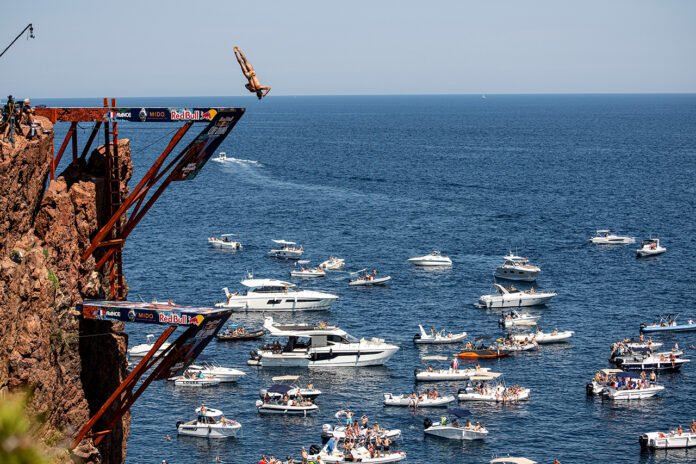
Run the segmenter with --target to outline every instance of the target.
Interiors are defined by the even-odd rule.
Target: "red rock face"
[[[41,433],[46,444],[54,450],[59,461],[120,463],[124,461],[130,418],[128,414],[96,449],[88,440],[70,454],[66,449],[75,433],[101,405],[125,376],[127,339],[122,324],[103,321],[78,321],[73,312],[75,304],[85,298],[104,297],[109,286],[103,275],[95,269],[93,257],[81,264],[80,256],[104,220],[98,164],[98,149],[85,174],[69,168],[43,191],[50,168],[53,144],[51,132],[31,141],[19,137],[15,147],[0,142],[0,316],[4,322],[0,326],[0,359],[7,361],[0,363],[0,390],[29,389],[33,391],[30,413],[42,413],[45,420]],[[121,168],[128,178],[132,172],[129,144],[125,139],[119,141]],[[37,118],[45,129],[53,128],[48,120]],[[128,190],[124,183],[121,187],[125,194]]]

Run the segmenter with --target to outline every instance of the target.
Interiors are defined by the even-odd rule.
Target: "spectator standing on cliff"
[[[36,133],[34,115],[34,110],[31,105],[30,99],[25,97],[21,110],[21,123],[28,125],[30,129],[27,138],[30,139],[36,137]]]
[[[12,95],[8,95],[8,100],[3,109],[3,117],[5,125],[3,135],[5,141],[9,141],[14,148],[15,145],[15,140],[14,136],[16,131],[18,131],[20,135],[24,135],[19,122],[17,106]]]

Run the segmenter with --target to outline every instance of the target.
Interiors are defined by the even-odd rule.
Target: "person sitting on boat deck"
[[[441,426],[447,425],[448,421],[447,417],[445,416],[441,416],[440,423]]]
[[[696,419],[692,419],[690,426],[690,433],[692,434],[696,434]]]
[[[432,399],[434,400],[438,398],[438,393],[437,388],[434,388],[432,394]]]
[[[683,429],[681,424],[679,424],[676,430],[677,434],[677,435],[681,436],[683,433]]]
[[[238,62],[239,63],[245,77],[247,78],[248,82],[245,86],[251,93],[255,93],[259,100],[266,96],[270,91],[272,87],[262,85],[258,79],[255,71],[242,52],[239,47],[234,47],[233,51]]]
[[[472,426],[470,419],[467,419],[465,423],[465,428],[470,429]]]
[[[478,431],[479,430],[481,429],[481,425],[480,422],[477,421],[474,426],[474,430]]]
[[[468,349],[473,349],[473,345],[471,341],[467,341],[467,343],[465,345],[465,349],[470,350]]]

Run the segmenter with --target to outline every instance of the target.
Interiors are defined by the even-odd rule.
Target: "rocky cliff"
[[[48,120],[37,118],[45,132],[35,140],[18,139],[15,147],[0,141],[0,314],[3,322],[0,326],[0,391],[27,389],[33,392],[29,413],[40,414],[43,420],[41,438],[54,455],[57,462],[119,463],[124,461],[130,417],[126,416],[97,448],[88,440],[75,450],[66,450],[75,433],[102,404],[124,377],[127,364],[125,355],[127,343],[122,324],[103,321],[80,321],[75,317],[74,306],[84,298],[104,297],[109,286],[103,275],[96,270],[93,257],[81,264],[80,257],[104,219],[101,170],[103,147],[94,151],[83,170],[69,169],[47,186],[53,147],[52,127]],[[129,179],[132,169],[128,140],[120,140],[119,152],[123,169]]]

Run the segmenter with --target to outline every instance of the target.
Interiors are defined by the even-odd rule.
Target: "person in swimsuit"
[[[234,54],[242,70],[245,77],[247,78],[248,82],[245,86],[251,93],[256,93],[259,100],[266,96],[270,91],[272,87],[261,85],[252,66],[238,47],[234,47]]]

